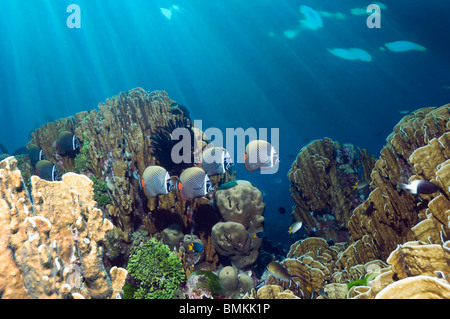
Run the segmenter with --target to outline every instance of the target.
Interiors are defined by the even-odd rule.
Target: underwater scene
[[[450,2],[443,0],[428,1],[240,0],[213,1],[197,0],[1,0],[0,29],[0,299],[264,299],[450,299]]]

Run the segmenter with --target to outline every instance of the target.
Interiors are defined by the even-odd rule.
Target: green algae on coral
[[[218,275],[211,271],[203,270],[198,270],[193,273],[193,275],[197,275],[202,276],[206,279],[204,280],[199,280],[199,283],[204,286],[202,288],[206,289],[210,291],[212,296],[221,296],[223,295],[222,286]]]
[[[122,289],[124,293],[122,298],[125,299],[134,299],[133,297],[135,293],[137,290],[137,288],[130,284],[126,284],[128,285],[124,285]]]
[[[90,146],[90,142],[89,137],[88,139],[85,131],[83,134],[83,145],[80,151],[76,156],[74,160],[74,166],[73,171],[76,173],[81,174],[85,172],[91,168],[91,163],[89,158],[87,154],[88,153],[88,149]]]
[[[171,299],[185,279],[185,274],[181,262],[176,255],[172,252],[168,246],[154,238],[150,238],[139,245],[130,256],[128,261],[127,270],[133,279],[139,282],[139,286],[133,296],[134,299]]]
[[[372,280],[378,276],[378,274],[376,274],[372,273],[358,280],[348,283],[347,282],[347,287],[349,291],[353,286],[366,286],[368,285],[368,281]]]
[[[96,177],[91,175],[90,179],[93,181],[94,199],[97,203],[98,206],[103,208],[111,202],[111,198],[108,194],[108,188],[106,183],[100,180]]]

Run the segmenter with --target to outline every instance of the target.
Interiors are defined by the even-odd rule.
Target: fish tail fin
[[[402,188],[400,189],[405,189],[411,191],[412,189],[411,185],[410,185],[403,183],[399,182],[398,185],[398,187]]]

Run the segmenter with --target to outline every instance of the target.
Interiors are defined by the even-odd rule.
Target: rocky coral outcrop
[[[215,249],[220,255],[229,257],[235,266],[242,269],[252,264],[256,261],[263,240],[256,235],[263,231],[264,211],[264,204],[261,192],[254,186],[250,182],[242,180],[238,180],[223,184],[217,191],[215,195],[216,202],[224,221],[214,225],[211,232],[211,236]]]
[[[195,199],[191,202],[182,200],[178,190],[156,197],[146,197],[140,186],[139,179],[146,167],[156,164],[162,166],[173,176],[178,176],[182,169],[194,165],[193,157],[189,163],[175,164],[171,158],[172,146],[179,141],[171,141],[171,131],[179,127],[188,128],[192,141],[197,140],[199,147],[207,145],[204,134],[192,126],[187,109],[173,102],[164,91],[147,92],[141,88],[135,88],[108,99],[103,103],[99,103],[98,109],[78,113],[73,116],[48,123],[34,131],[30,143],[38,146],[43,152],[48,160],[54,163],[61,172],[74,172],[86,175],[94,180],[94,189],[99,199],[98,204],[115,227],[108,235],[108,256],[115,258],[126,253],[126,246],[131,243],[131,234],[137,230],[134,226],[138,225],[149,233],[154,234],[175,223],[186,229],[192,227],[192,216],[200,206],[209,206],[209,200]],[[81,145],[80,151],[74,158],[57,154],[54,143],[60,130],[66,130],[74,133]],[[216,188],[234,178],[232,171],[211,179]]]
[[[414,241],[400,245],[392,252],[387,260],[388,265],[384,266],[381,264],[371,268],[379,274],[367,280],[367,285],[363,286],[356,286],[346,294],[347,298],[366,299],[448,299],[450,295],[449,270],[450,272],[450,241],[445,242],[443,245],[432,244],[428,244],[418,241]]]
[[[32,133],[31,143],[38,145],[43,151],[47,159],[58,165],[59,169],[64,172],[72,171],[94,177],[107,184],[107,194],[110,198],[106,208],[114,227],[114,237],[130,243],[130,236],[134,219],[139,215],[148,230],[152,234],[155,228],[151,215],[146,214],[145,195],[141,194],[138,179],[134,178],[141,175],[148,165],[160,164],[152,151],[152,140],[157,134],[159,128],[175,127],[177,123],[189,124],[189,119],[184,116],[182,112],[172,113],[170,106],[173,102],[164,91],[157,91],[150,93],[140,88],[136,88],[113,97],[98,105],[98,110],[86,111],[46,124]],[[67,130],[74,133],[82,145],[81,151],[75,159],[67,156],[62,157],[57,154],[53,143],[61,129]],[[185,220],[185,201],[177,200],[175,192],[167,195],[161,196],[159,201],[154,199],[148,201],[148,208],[151,212],[156,208],[169,209],[173,207],[180,215],[180,219]]]
[[[394,131],[387,139],[387,145],[382,149],[380,157],[376,163],[371,175],[373,190],[366,201],[354,210],[347,226],[351,234],[350,242],[355,242],[361,239],[366,235],[371,238],[373,249],[379,259],[385,260],[398,244],[418,239],[435,243],[442,243],[448,239],[448,211],[450,207],[448,188],[450,184],[448,177],[449,142],[450,105],[445,105],[438,108],[426,108],[418,110],[406,116],[395,126]],[[414,195],[398,188],[398,182],[406,183],[419,179],[429,180],[439,186],[441,191],[430,195]]]
[[[370,174],[376,159],[363,149],[356,149],[350,144],[340,144],[328,138],[321,140],[314,141],[302,148],[288,173],[288,177],[291,182],[291,194],[296,203],[292,213],[296,220],[302,221],[308,232],[314,236],[318,236],[338,242],[346,241],[349,235],[346,225],[354,208],[363,202],[369,192]],[[353,187],[358,183],[360,187]]]
[[[31,197],[25,186],[15,159],[10,157],[0,163],[0,232],[1,236],[0,257],[0,295],[4,298],[113,298],[120,297],[127,273],[125,269],[114,267],[107,273],[102,260],[106,235],[113,227],[110,221],[104,218],[101,211],[95,207],[96,203],[93,199],[92,181],[85,176],[72,173],[65,174],[60,182],[47,182],[36,176],[31,177],[32,192]]]

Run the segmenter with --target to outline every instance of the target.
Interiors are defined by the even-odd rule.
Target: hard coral
[[[180,200],[176,200],[175,195],[171,194],[159,199],[159,203],[146,200],[140,189],[137,177],[141,176],[146,167],[156,163],[157,159],[152,152],[157,145],[152,144],[152,139],[156,138],[160,129],[165,128],[169,130],[174,127],[171,123],[179,123],[183,126],[189,125],[189,121],[183,113],[173,114],[170,107],[174,102],[162,91],[148,92],[140,88],[136,88],[119,94],[99,104],[96,110],[80,112],[71,117],[65,118],[46,124],[32,133],[32,142],[42,149],[47,159],[55,163],[60,162],[61,168],[65,171],[73,171],[85,174],[89,176],[93,175],[100,181],[108,184],[110,199],[108,212],[115,227],[113,234],[119,240],[129,243],[134,224],[136,220],[144,225],[148,231],[154,232],[154,219],[147,212],[159,207],[170,209],[173,205],[180,218],[184,218],[185,202]],[[83,146],[75,159],[64,157],[59,159],[52,144],[61,128],[73,132]],[[99,198],[99,206],[108,204],[108,198],[103,197]],[[148,208],[143,206],[148,203]]]
[[[302,221],[308,232],[315,236],[331,239],[335,242],[347,241],[349,234],[345,225],[350,218],[352,210],[358,206],[369,193],[369,187],[359,189],[355,187],[356,183],[370,182],[369,176],[376,159],[363,149],[356,149],[350,144],[342,145],[328,138],[313,141],[301,150],[288,173],[288,177],[291,182],[291,193],[296,203],[293,213],[295,219]]]
[[[212,229],[212,238],[216,251],[221,255],[228,256],[236,267],[243,268],[252,264],[255,262],[262,243],[262,238],[258,238],[255,234],[263,231],[264,211],[264,204],[261,192],[248,181],[238,180],[225,183],[225,187],[219,188],[215,195],[216,202],[219,209],[225,222],[220,222],[214,225]]]
[[[373,190],[366,201],[355,209],[347,225],[351,234],[350,242],[357,242],[366,236],[370,238],[371,246],[376,258],[385,260],[392,251],[400,244],[417,239],[441,244],[449,238],[450,230],[448,223],[450,205],[448,187],[450,186],[448,160],[450,156],[448,150],[450,146],[449,120],[450,116],[450,104],[437,108],[427,108],[418,110],[405,117],[395,126],[394,131],[387,139],[387,145],[382,149],[380,157],[376,163],[371,175]],[[433,182],[440,187],[441,191],[430,195],[413,195],[404,190],[398,189],[397,185],[400,181],[404,183],[417,179],[425,179]]]
[[[125,269],[114,267],[107,272],[103,263],[103,245],[107,234],[112,228],[112,224],[102,216],[102,212],[94,207],[96,203],[93,199],[92,182],[85,176],[69,173],[63,175],[61,182],[48,182],[36,176],[31,176],[33,204],[25,187],[15,159],[11,157],[0,163],[0,276],[0,294],[4,298],[113,298],[120,297],[127,272]]]

